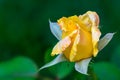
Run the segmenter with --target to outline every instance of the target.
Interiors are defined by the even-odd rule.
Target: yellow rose
[[[82,15],[78,16],[74,16],[68,17],[69,18],[64,17],[60,19],[59,19],[57,23],[55,22],[50,22],[50,27],[51,31],[55,37],[59,40],[60,40],[55,46],[52,51],[51,55],[54,56],[54,55],[58,55],[55,59],[43,66],[38,70],[41,70],[45,68],[49,67],[61,62],[69,60],[71,62],[75,62],[75,70],[83,74],[87,74],[88,67],[89,63],[94,55],[94,58],[98,53],[101,50],[109,43],[112,38],[114,34],[115,33],[107,33],[103,38],[99,40],[101,33],[98,27],[99,25],[99,18],[96,12],[88,11],[88,12]]]
[[[80,61],[80,60],[92,57],[92,56],[96,56],[98,52],[98,43],[101,33],[98,27],[99,25],[99,18],[96,12],[88,11],[88,12],[82,15],[78,16],[74,16],[68,17],[69,18],[64,17],[58,20],[58,26],[59,24],[61,31],[62,29],[62,38],[56,45],[53,49],[52,53],[51,54],[53,57],[56,54],[64,54],[67,59],[72,62]]]

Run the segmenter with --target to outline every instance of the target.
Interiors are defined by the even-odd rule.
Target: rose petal
[[[98,27],[99,23],[99,17],[97,13],[96,12],[88,11],[87,13],[89,16],[93,24],[94,25]]]
[[[99,39],[101,35],[101,33],[97,27],[92,27],[92,36],[93,48],[93,56],[95,57],[97,55],[98,51],[98,45]]]
[[[74,58],[77,54],[77,47],[80,41],[80,34],[78,30],[78,33],[77,33],[73,44],[71,49],[70,56],[70,61],[73,62],[74,60]]]
[[[93,49],[93,56],[96,56],[98,52],[98,48],[97,45],[98,47],[98,42],[101,35],[101,33],[98,27],[99,23],[99,17],[96,12],[93,12],[89,11],[87,12],[92,22],[91,33],[92,31],[92,35]]]
[[[65,52],[65,49],[69,47],[71,43],[71,39],[73,35],[77,33],[76,29],[75,31],[74,31],[66,37],[59,41],[55,46],[52,51],[51,55],[53,56],[59,54],[61,54],[64,50]]]
[[[53,49],[51,55],[53,56],[59,54],[60,54],[70,45],[71,41],[70,37],[68,36],[58,42]]]
[[[86,30],[80,29],[76,35],[76,36],[73,43],[70,54],[70,61],[72,62],[79,61],[83,59],[88,58],[92,56],[92,52],[93,48],[92,47],[92,43],[91,34],[90,33],[85,31]]]
[[[56,22],[51,22],[49,19],[50,29],[51,31],[55,37],[59,40],[60,40],[62,36],[62,32],[59,26]]]
[[[55,59],[43,66],[37,71],[39,71],[43,69],[54,65],[61,62],[66,61],[67,61],[65,57],[64,58],[63,54],[59,54],[61,55],[58,55]]]
[[[75,70],[83,74],[87,75],[87,74],[89,63],[92,58],[89,58],[85,59],[81,61],[75,63]]]
[[[116,33],[108,33],[101,39],[100,40],[98,43],[98,47],[99,51],[103,49],[111,40],[113,37],[113,35]]]

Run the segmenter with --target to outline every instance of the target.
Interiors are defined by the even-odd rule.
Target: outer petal
[[[86,13],[87,14],[80,15],[79,18],[80,19],[79,23],[80,27],[84,28],[85,30],[91,32],[91,28],[92,24],[91,20],[88,14]]]
[[[57,54],[61,54],[66,48],[70,46],[71,42],[71,38],[76,32],[77,31],[73,31],[72,33],[63,39],[58,42],[53,49],[51,54],[53,57],[56,53],[57,56]]]
[[[51,31],[55,37],[59,40],[61,40],[62,34],[62,32],[59,25],[55,22],[53,22],[49,21]]]
[[[88,58],[86,59],[85,59],[79,62],[76,62],[75,66],[75,70],[83,74],[86,74],[87,76],[87,74],[89,63],[91,59],[92,58]]]
[[[74,61],[75,56],[77,56],[77,47],[80,42],[80,34],[79,31],[78,32],[76,36],[73,45],[72,45],[71,52],[70,52],[70,56],[69,56],[70,58],[69,57],[70,61]],[[79,53],[80,53],[80,52]],[[80,54],[79,55],[80,55]]]
[[[53,61],[52,61],[41,67],[38,71],[42,70],[43,69],[54,65],[61,62],[66,61],[67,61],[65,57],[64,58],[63,54],[58,55]]]
[[[65,38],[59,41],[55,46],[52,51],[51,55],[53,56],[59,54],[60,54],[70,45],[71,41],[70,37],[65,37]]]
[[[93,49],[93,56],[96,56],[98,52],[98,42],[101,35],[101,32],[100,32],[98,27],[99,23],[99,18],[97,14],[97,13],[89,11],[87,12],[92,22],[91,33],[92,31],[92,35]]]
[[[78,34],[77,34],[72,47],[70,55],[70,61],[75,62],[76,61],[80,61],[81,59],[85,59],[91,57],[92,55],[92,49],[93,51],[92,45],[92,41],[91,34],[88,32],[82,29],[81,28],[78,32]]]
[[[108,33],[101,39],[100,40],[98,43],[98,47],[99,51],[103,49],[111,40],[113,37],[113,35],[116,33]]]
[[[93,48],[93,56],[96,56],[98,52],[98,42],[101,35],[100,31],[98,31],[100,30],[94,27],[92,27],[92,36]]]

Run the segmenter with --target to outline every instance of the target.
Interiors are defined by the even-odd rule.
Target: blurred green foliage
[[[37,67],[35,63],[29,59],[25,57],[17,57],[13,59],[5,62],[0,63],[0,80],[35,80],[35,78],[37,75],[36,71],[37,73]]]
[[[40,67],[46,63],[53,59],[53,58],[50,57],[51,49],[57,43],[57,39],[51,33],[49,28],[49,24],[48,20],[55,21],[64,16],[66,16],[79,15],[84,13],[89,10],[95,11],[99,14],[100,18],[100,28],[102,32],[102,36],[107,33],[110,32],[117,32],[117,33],[109,44],[100,52],[99,53],[97,57],[93,59],[93,67],[94,73],[96,77],[95,79],[102,80],[119,80],[120,68],[120,61],[119,63],[120,57],[120,22],[119,24],[120,18],[120,5],[119,7],[120,0],[92,0],[94,1],[88,0],[0,0],[0,78],[2,77],[1,75],[6,75],[11,74],[14,72],[25,71],[25,69],[29,71],[30,69],[34,72],[36,72],[37,68],[32,66],[36,64],[39,68]],[[71,67],[67,68],[66,67],[67,64],[61,63],[57,65],[47,69],[41,71],[36,78],[36,79],[41,80],[55,80],[55,78],[60,77],[62,74],[62,80],[85,80],[92,79],[88,76],[86,76],[79,73],[74,70],[73,65],[72,63],[67,63],[71,65]],[[29,63],[28,59],[25,57],[29,57],[30,61],[34,61],[36,63]],[[19,56],[24,56],[25,58],[20,58],[16,58]],[[3,71],[6,70],[5,74],[1,71]],[[10,80],[9,76],[6,80]],[[27,64],[23,64],[24,61]],[[59,66],[62,65],[62,67],[56,67]],[[13,71],[9,71],[10,68]],[[58,72],[56,73],[56,68]],[[69,69],[66,71],[64,70]],[[30,79],[27,80],[31,80],[31,77]],[[60,70],[61,73],[59,73]],[[47,50],[50,49],[49,51]],[[20,63],[19,65],[17,64]],[[13,80],[15,79],[10,79]],[[25,79],[20,79],[23,80]]]

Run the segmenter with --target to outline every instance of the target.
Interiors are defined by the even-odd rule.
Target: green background
[[[120,80],[120,26],[120,0],[0,0],[0,80]],[[117,32],[112,40],[103,50],[99,52],[98,56],[93,59],[92,62],[90,71],[89,72],[93,75],[89,76],[83,75],[79,73],[74,70],[74,63],[70,63],[68,62],[62,63],[41,71],[36,75],[37,70],[46,63],[50,61],[56,57],[51,57],[50,54],[53,47],[58,41],[52,34],[50,31],[49,24],[49,19],[55,22],[60,18],[64,16],[69,17],[67,16],[78,15],[83,14],[89,10],[94,11],[98,13],[100,18],[100,29],[102,33],[102,36],[109,32]]]

